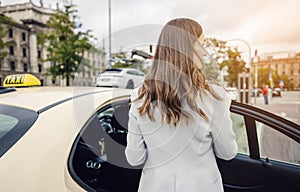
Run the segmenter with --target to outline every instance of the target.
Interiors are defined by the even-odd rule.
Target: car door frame
[[[300,174],[300,166],[290,164],[278,161],[272,160],[268,158],[262,158],[260,154],[256,123],[258,121],[274,129],[300,143],[300,129],[299,125],[264,110],[248,105],[236,102],[232,102],[231,109],[230,107],[231,112],[241,115],[244,117],[246,131],[247,135],[249,151],[249,155],[238,154],[234,160],[230,161],[224,161],[220,159],[217,160],[220,171],[223,177],[223,184],[226,191],[267,191],[274,191],[275,186],[277,186],[278,191],[285,191],[280,189],[281,177],[277,173],[281,173],[287,177],[294,175],[299,178]],[[287,186],[294,190],[293,187],[300,188],[300,184],[293,186]],[[257,176],[264,177],[264,181],[260,180]],[[240,179],[236,176],[238,175],[244,179]],[[273,187],[270,187],[271,184]]]

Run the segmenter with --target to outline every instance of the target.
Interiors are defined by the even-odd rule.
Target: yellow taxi
[[[37,192],[86,191],[113,192],[137,192],[142,166],[132,167],[127,163],[124,152],[126,141],[128,117],[131,90],[127,89],[91,87],[40,87],[39,83],[26,75],[8,76],[0,90],[0,176],[1,180],[0,191],[18,192],[23,191]],[[237,191],[300,191],[300,159],[298,155],[292,155],[299,153],[300,131],[299,125],[260,109],[233,101],[231,108],[233,124],[239,148],[239,153],[236,158],[230,161],[218,160],[218,164],[223,180],[225,190],[230,192]],[[270,136],[266,136],[267,130],[277,131],[283,146],[288,142],[289,150],[294,150],[289,158],[280,156],[283,148],[265,145]],[[281,146],[274,142],[274,146]],[[28,84],[29,78],[33,81]]]

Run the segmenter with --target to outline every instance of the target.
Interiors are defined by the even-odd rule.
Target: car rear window
[[[0,139],[5,135],[12,129],[16,126],[19,121],[18,119],[9,115],[0,114]]]
[[[119,73],[123,70],[121,69],[108,69],[103,73],[108,74],[108,73],[111,74]]]
[[[0,104],[0,147],[1,145],[0,152],[0,158],[26,133],[30,128],[36,120],[38,116],[37,112],[30,110],[22,108],[6,105]]]

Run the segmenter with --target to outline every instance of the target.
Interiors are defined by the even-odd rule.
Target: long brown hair
[[[182,107],[182,102],[185,101],[193,111],[195,111],[203,118],[207,121],[209,121],[209,119],[202,109],[197,106],[197,95],[201,95],[206,90],[216,99],[221,100],[220,96],[212,89],[210,87],[200,69],[205,69],[201,59],[201,55],[197,49],[197,46],[200,47],[199,37],[203,34],[202,27],[194,20],[183,18],[170,20],[162,29],[155,52],[153,63],[145,78],[144,84],[139,89],[137,98],[133,102],[144,99],[143,104],[138,108],[140,116],[147,114],[151,121],[155,121],[153,114],[154,107],[157,107],[161,113],[163,118],[165,115],[167,124],[173,122],[174,126],[183,118],[187,123],[191,118],[190,113]]]

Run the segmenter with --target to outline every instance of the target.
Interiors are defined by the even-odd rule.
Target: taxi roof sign
[[[3,83],[3,87],[23,87],[36,86],[40,86],[41,84],[40,80],[33,75],[29,74],[18,74],[14,75],[9,75],[5,78]]]

